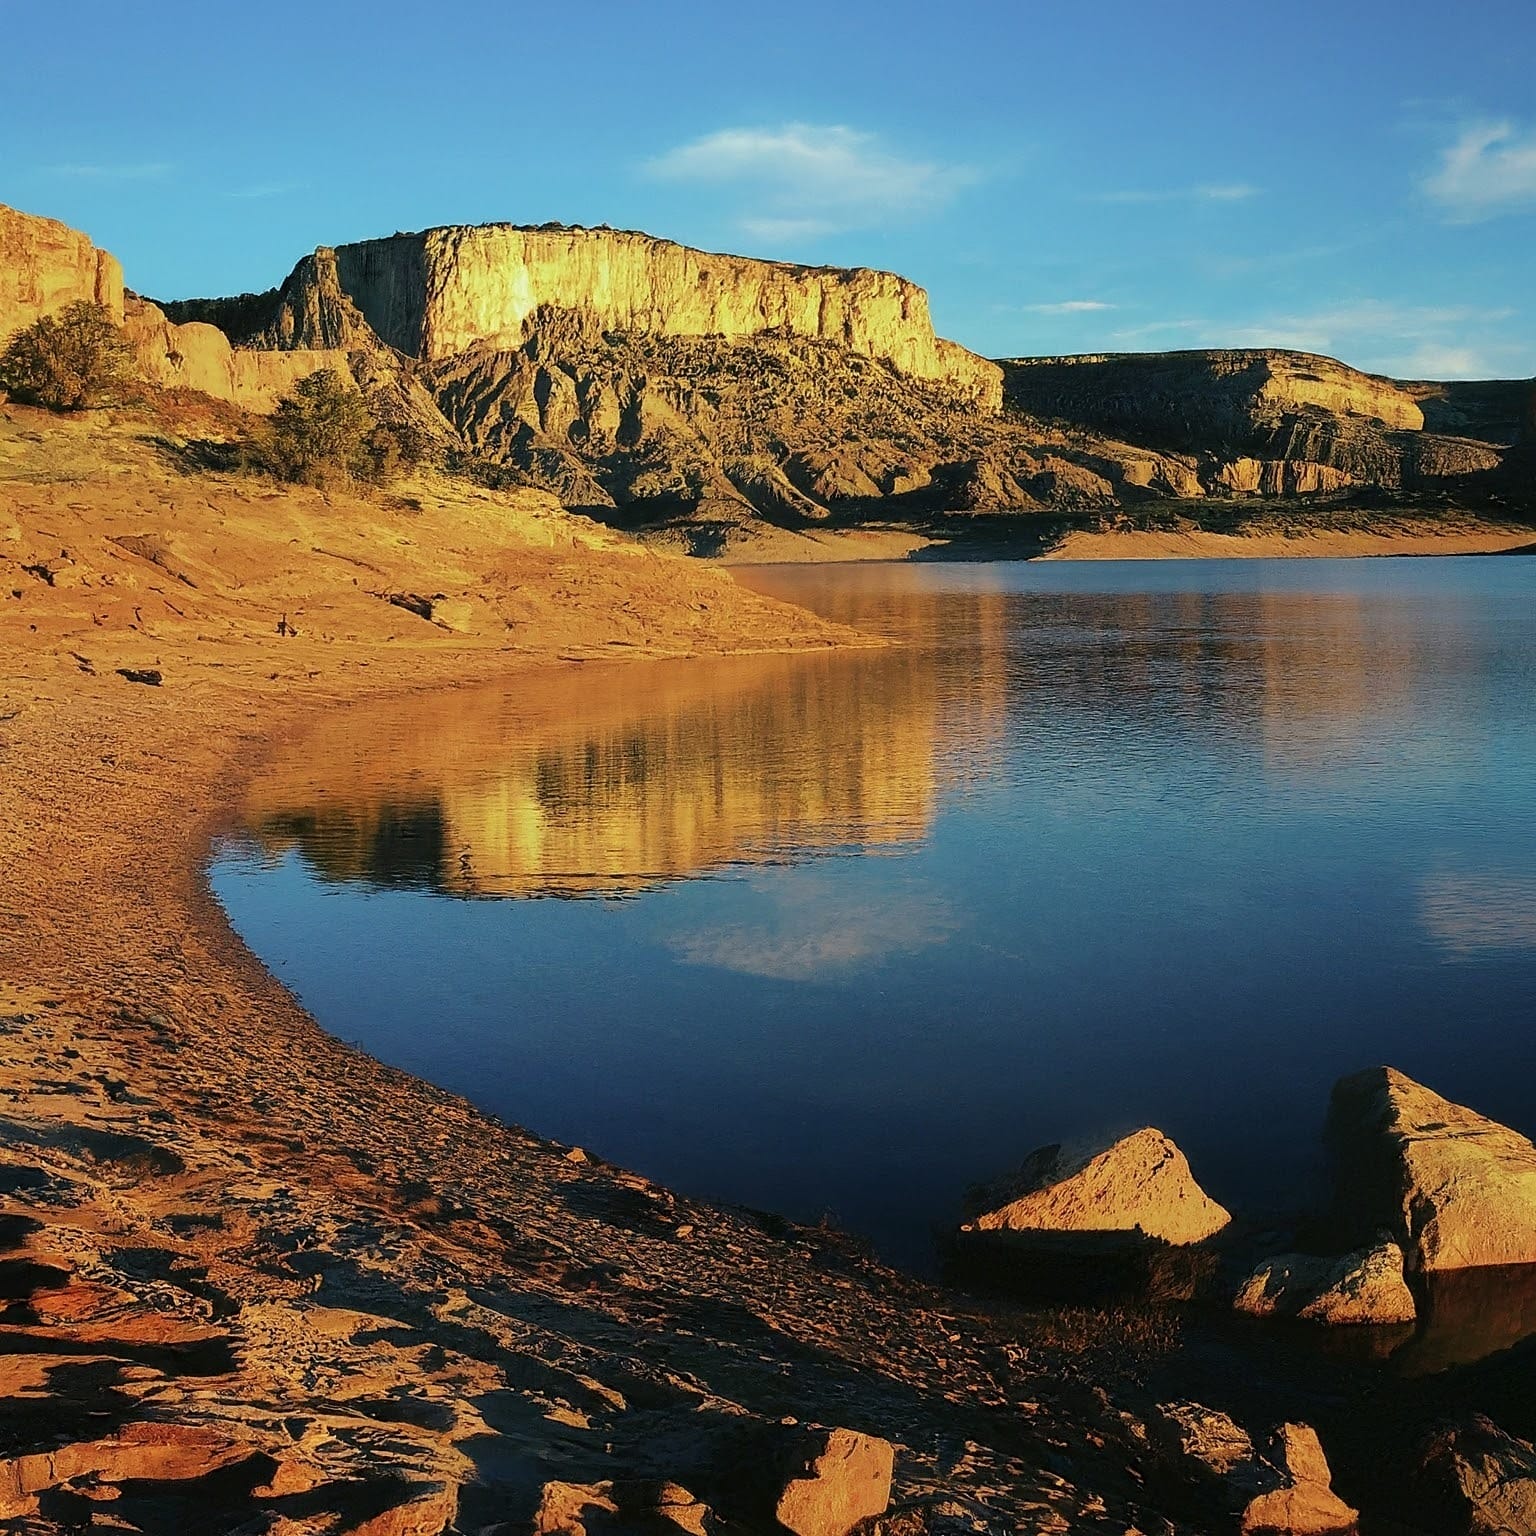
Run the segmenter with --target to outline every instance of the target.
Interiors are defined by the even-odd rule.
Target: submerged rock
[[[1227,1227],[1231,1215],[1200,1189],[1181,1150],[1161,1131],[1146,1127],[1109,1144],[1074,1148],[1053,1145],[1036,1150],[1013,1177],[968,1196],[963,1233],[1070,1233],[1151,1238],[1174,1245],[1195,1244]]]
[[[1394,1242],[1385,1242],[1338,1257],[1288,1253],[1264,1261],[1242,1282],[1234,1302],[1236,1310],[1255,1316],[1275,1316],[1334,1325],[1413,1323],[1417,1314],[1414,1297],[1404,1278],[1404,1251]]]
[[[1536,1446],[1511,1436],[1480,1414],[1436,1437],[1425,1449],[1420,1468],[1420,1488],[1427,1508],[1447,1521],[1445,1527],[1472,1536],[1506,1536],[1510,1533],[1536,1531]]]
[[[1162,1404],[1148,1430],[1151,1439],[1176,1473],[1237,1520],[1242,1533],[1273,1533],[1277,1536],[1338,1536],[1354,1530],[1359,1513],[1333,1493],[1329,1466],[1315,1431],[1302,1424],[1281,1424],[1260,1453],[1246,1431],[1226,1414],[1192,1401]]]
[[[1333,1092],[1328,1131],[1335,1164],[1339,1216],[1355,1230],[1388,1227],[1401,1243],[1413,1268],[1428,1271],[1536,1262],[1536,1146],[1515,1131],[1444,1098],[1391,1067],[1380,1067],[1340,1080]]]

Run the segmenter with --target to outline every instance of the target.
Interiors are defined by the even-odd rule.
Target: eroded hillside
[[[357,384],[381,418],[408,425],[441,452],[479,458],[507,483],[550,490],[564,505],[704,555],[772,547],[775,531],[892,527],[942,536],[990,514],[1117,514],[1215,500],[1226,506],[1339,498],[1383,510],[1401,504],[1528,507],[1536,503],[1532,381],[1401,382],[1362,373],[1332,359],[1267,349],[988,361],[934,335],[924,291],[896,275],[861,269],[810,268],[704,253],[627,231],[498,225],[433,230],[315,251],[267,293],[155,305],[122,290],[115,262],[62,226],[0,210],[13,291],[0,296],[0,318],[13,325],[70,297],[100,293],[123,314],[146,377],[265,411],[304,374],[329,366]]]

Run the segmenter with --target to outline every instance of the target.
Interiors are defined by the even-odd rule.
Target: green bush
[[[402,471],[415,468],[429,452],[430,444],[408,424],[394,425],[377,422],[360,391],[348,386],[334,370],[321,370],[300,380],[291,395],[281,398],[271,419],[263,456],[271,469],[281,477],[299,483],[320,487],[361,482],[386,484]]]
[[[269,447],[272,467],[281,477],[300,483],[322,487],[371,477],[372,462],[367,445],[376,424],[362,396],[331,370],[320,370],[298,381],[293,394],[281,398],[271,418]]]
[[[45,316],[13,335],[0,358],[0,386],[16,399],[58,411],[78,411],[118,403],[129,393],[136,373],[133,349],[104,306],[88,301],[75,301],[55,316]]]

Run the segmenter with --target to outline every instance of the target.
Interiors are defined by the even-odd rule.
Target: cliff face
[[[384,342],[410,356],[434,363],[479,346],[515,351],[531,339],[542,318],[555,311],[579,315],[598,330],[666,337],[714,336],[731,341],[772,334],[830,343],[848,352],[880,360],[909,377],[937,383],[990,409],[1001,405],[1001,370],[994,364],[934,336],[925,291],[898,275],[866,269],[814,268],[708,253],[636,233],[603,229],[491,226],[445,228],[338,247],[334,253],[341,287]]]
[[[931,524],[949,514],[1115,509],[1164,500],[1432,492],[1532,499],[1536,472],[1536,391],[1529,382],[1403,383],[1363,373],[1331,359],[1275,349],[1012,359],[998,365],[934,336],[924,291],[892,273],[805,267],[706,253],[632,232],[547,226],[451,227],[317,250],[268,293],[154,305],[124,292],[117,262],[66,226],[0,208],[0,334],[80,297],[97,299],[124,322],[151,383],[195,389],[262,413],[319,367],[352,379],[379,417],[488,462],[487,475],[551,490],[567,504],[634,528],[672,527],[690,548],[719,550],[762,519],[791,528],[824,519]]]
[[[1007,359],[1005,391],[1010,406],[1035,416],[1114,433],[1173,452],[1193,453],[1217,460],[1207,488],[1280,495],[1306,494],[1351,486],[1414,489],[1497,470],[1511,439],[1496,426],[1495,417],[1511,403],[1508,385],[1412,385],[1361,372],[1329,358],[1279,350],[1217,351]]]
[[[1252,446],[1255,435],[1278,426],[1285,418],[1308,412],[1368,419],[1389,430],[1419,431],[1426,425],[1423,411],[1409,390],[1391,380],[1363,373],[1329,358],[1280,350],[1212,351],[1007,359],[1004,364],[1008,402],[1035,415],[1068,419],[1109,431],[1128,433],[1181,448],[1212,448],[1224,440],[1235,446]]]
[[[119,323],[123,319],[124,299],[123,271],[115,258],[94,246],[87,236],[57,221],[28,215],[0,204],[0,344],[13,332],[80,299],[101,304]]]
[[[269,413],[300,379],[321,369],[331,369],[350,381],[347,354],[335,350],[305,349],[270,351],[233,347],[225,334],[213,325],[200,322],[175,324],[156,305],[130,295],[125,302],[124,329],[134,345],[140,370],[149,381],[162,387],[192,389],[258,413]]]

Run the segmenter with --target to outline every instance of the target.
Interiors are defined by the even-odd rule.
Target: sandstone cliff
[[[998,366],[934,336],[924,291],[892,273],[794,266],[707,253],[630,232],[557,226],[446,228],[317,250],[267,293],[153,304],[124,292],[116,261],[64,226],[0,209],[0,331],[80,297],[98,298],[125,321],[145,376],[158,386],[191,388],[264,413],[303,376],[325,366],[355,381],[381,419],[408,426],[444,451],[479,460],[482,475],[554,491],[565,504],[705,553],[720,553],[772,523],[791,530],[819,522],[940,527],[951,517],[1048,511],[1113,515],[1148,504],[1377,494],[1532,499],[1536,475],[1536,395],[1530,382],[1398,383],[1311,354],[1266,350],[1008,359]]]
[[[17,330],[74,302],[84,300],[101,304],[118,322],[123,319],[124,293],[122,268],[115,258],[94,246],[88,237],[55,220],[30,216],[0,203],[0,342]]]
[[[730,341],[772,334],[828,342],[850,353],[883,361],[910,377],[938,383],[993,410],[1001,403],[1001,373],[996,365],[934,336],[925,291],[897,275],[866,269],[812,268],[703,252],[638,233],[580,227],[489,225],[443,228],[338,247],[334,255],[341,286],[382,340],[406,355],[434,363],[480,346],[516,351],[554,314],[574,313],[602,331],[670,337],[708,336]]]
[[[1206,491],[1292,495],[1330,491],[1357,484],[1404,490],[1496,469],[1512,436],[1501,434],[1488,409],[1470,405],[1472,390],[1500,392],[1506,385],[1410,385],[1364,373],[1324,356],[1272,349],[1258,349],[1006,359],[1006,399],[1018,410],[1216,461],[1202,478]],[[1425,404],[1431,404],[1436,431],[1428,431]]]

